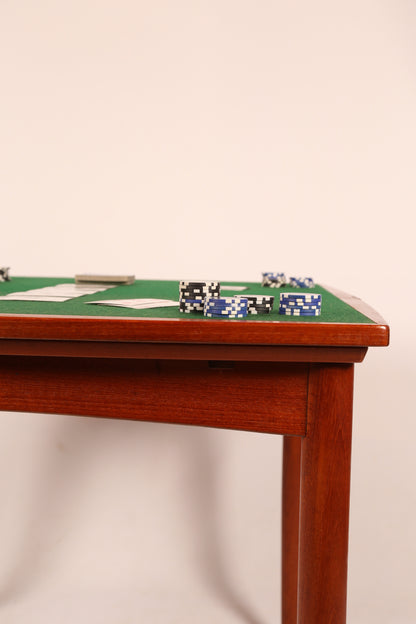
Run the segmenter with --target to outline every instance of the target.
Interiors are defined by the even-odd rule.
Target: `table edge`
[[[203,324],[199,319],[168,319],[142,318],[54,316],[0,315],[0,339],[23,339],[85,341],[148,342],[207,344],[287,345],[316,346],[387,346],[389,342],[389,328],[386,324],[368,323],[347,324],[343,323],[320,323],[264,321],[260,323],[255,321],[221,320],[205,320]]]
[[[375,323],[379,325],[387,326],[387,323],[383,317],[373,308],[368,304],[358,297],[350,294],[331,286],[321,284],[325,289],[338,298],[367,317]]]

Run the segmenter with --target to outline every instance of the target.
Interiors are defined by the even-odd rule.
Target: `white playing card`
[[[136,309],[145,309],[167,307],[171,307],[178,306],[180,302],[176,301],[163,299],[149,299],[141,298],[139,299],[128,299],[110,300],[90,301],[85,303],[92,304],[105,305],[109,306],[120,307],[124,307]]]
[[[0,300],[29,301],[46,301],[63,302],[73,298],[104,291],[114,286],[102,285],[98,286],[87,285],[87,286],[69,283],[62,283],[54,286],[51,286],[19,292],[11,293],[0,297]]]

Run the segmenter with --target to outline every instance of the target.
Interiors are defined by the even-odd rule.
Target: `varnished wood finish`
[[[301,442],[300,528],[299,553],[298,624],[346,624],[346,605],[350,472],[353,388],[353,364],[347,365],[316,365],[311,368],[309,388],[307,426],[307,433]]]
[[[343,347],[352,346],[387,346],[389,339],[389,329],[387,325],[370,324],[316,323],[280,321],[250,321],[194,319],[117,318],[113,317],[82,317],[6,315],[0,315],[0,338],[8,338],[46,340],[71,340],[135,342],[163,342],[187,344],[191,343],[206,344],[237,344],[319,346]]]
[[[282,593],[281,601],[282,607],[282,624],[297,624],[298,570],[299,511],[300,464],[301,438],[285,436],[283,444],[283,467],[282,490]]]
[[[196,425],[295,435],[304,435],[306,428],[306,408],[308,369],[307,364],[186,362],[171,361],[55,358],[4,357],[0,358],[0,405],[3,410],[79,415]]]
[[[128,342],[54,341],[3,339],[0,343],[0,355],[19,355],[61,357],[83,357],[144,359],[242,361],[275,362],[362,362],[367,351],[367,347],[292,347],[276,345],[222,345],[176,344]]]
[[[357,299],[335,291],[340,298],[373,319],[375,323],[361,324],[279,321],[211,321],[207,319],[169,319],[0,315],[0,409],[117,418],[195,425],[284,434],[282,545],[282,624],[345,624],[353,374],[353,363],[363,361],[368,346],[387,346],[390,330],[381,317]]]

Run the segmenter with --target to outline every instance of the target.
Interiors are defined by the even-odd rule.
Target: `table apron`
[[[304,436],[306,432],[309,363],[148,360],[101,358],[0,356],[0,409],[4,411],[30,412],[77,415],[195,425],[290,435]]]

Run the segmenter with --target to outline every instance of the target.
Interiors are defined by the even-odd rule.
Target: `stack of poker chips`
[[[217,281],[201,281],[181,280],[179,283],[179,311],[184,313],[199,312],[204,312],[204,303],[206,298],[218,298],[220,295],[220,283]]]
[[[0,281],[10,281],[9,270],[10,270],[9,267],[1,267],[0,270]]]
[[[241,297],[212,297],[210,298],[206,297],[204,305],[204,316],[210,318],[243,318],[247,316],[248,310],[248,303],[247,298]]]
[[[240,295],[235,298],[242,298],[247,299],[248,305],[247,310],[249,314],[267,314],[271,312],[273,308],[274,296],[254,295]]]
[[[279,314],[290,316],[319,316],[321,313],[321,308],[322,298],[321,294],[315,293],[290,293],[286,292],[280,294]]]
[[[314,280],[310,277],[291,277],[287,278],[285,274],[281,273],[266,272],[262,274],[262,286],[279,288],[284,286],[289,285],[296,288],[310,288],[314,287]]]
[[[262,286],[273,287],[277,288],[287,285],[287,280],[285,274],[283,273],[266,272],[262,274]]]
[[[314,280],[310,277],[290,277],[289,281],[289,285],[296,288],[313,288],[314,286]]]

